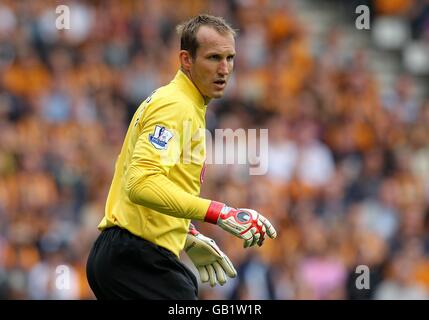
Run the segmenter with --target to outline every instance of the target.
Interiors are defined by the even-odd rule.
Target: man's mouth
[[[213,82],[219,87],[224,87],[226,85],[226,81],[224,80],[217,80]]]

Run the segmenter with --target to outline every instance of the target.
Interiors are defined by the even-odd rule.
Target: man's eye
[[[235,56],[228,56],[227,59],[229,61],[233,61],[234,57]]]
[[[215,55],[211,56],[210,55],[209,59],[214,60],[218,60],[219,58],[219,56]]]

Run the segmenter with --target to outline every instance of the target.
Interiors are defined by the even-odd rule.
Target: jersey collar
[[[198,107],[204,107],[205,105],[204,99],[203,97],[197,88],[193,83],[186,75],[183,71],[179,69],[175,77],[172,82],[176,83],[185,93]]]

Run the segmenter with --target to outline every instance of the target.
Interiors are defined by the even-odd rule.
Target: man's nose
[[[228,64],[226,60],[222,60],[220,63],[218,70],[219,75],[226,76],[229,74]]]

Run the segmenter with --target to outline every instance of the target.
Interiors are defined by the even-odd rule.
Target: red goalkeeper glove
[[[266,234],[273,239],[277,237],[277,232],[269,221],[263,216],[256,211],[251,209],[243,209],[241,208],[237,209],[229,207],[222,203],[214,201],[212,201],[209,207],[204,220],[207,222],[219,225],[223,229],[244,240],[244,246],[245,248],[253,246],[257,244],[260,246],[262,245]]]

